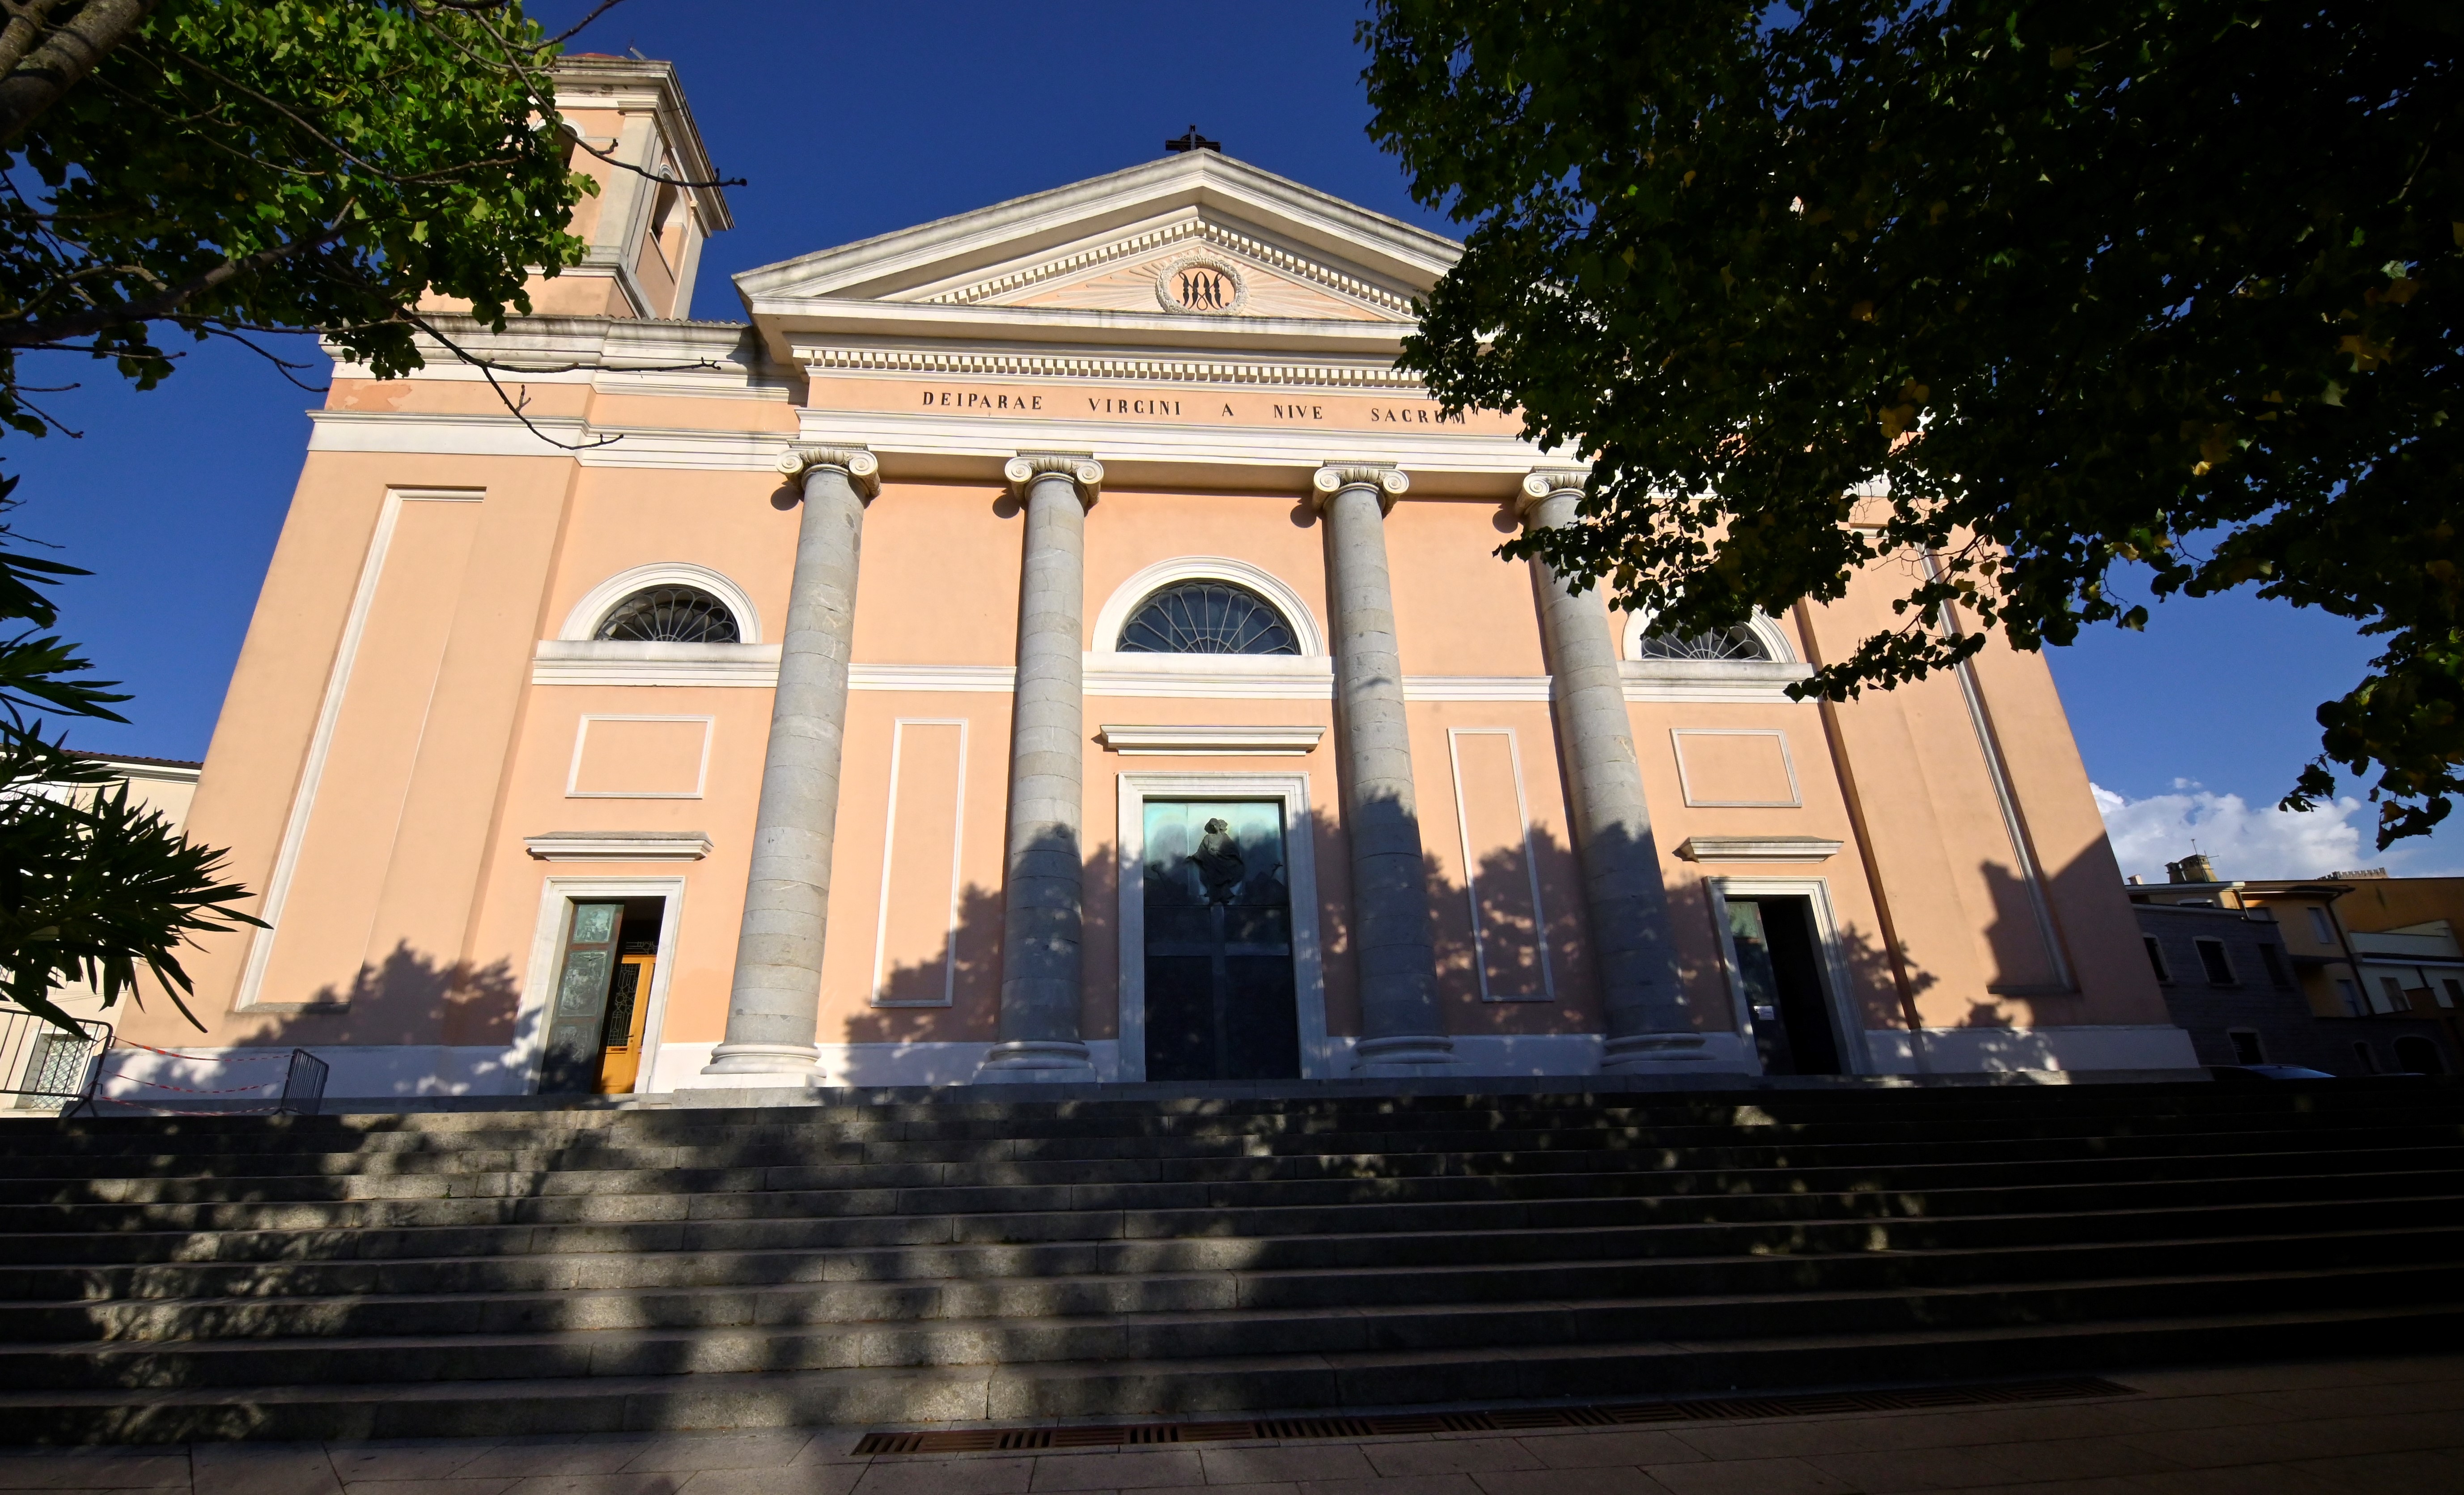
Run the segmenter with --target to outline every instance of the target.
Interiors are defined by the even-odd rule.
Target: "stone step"
[[[971,1187],[1033,1186],[1091,1180],[1181,1182],[1659,1169],[1871,1168],[1990,1161],[2008,1165],[2408,1148],[2464,1148],[2464,1127],[2418,1124],[2323,1131],[2259,1129],[2222,1132],[2010,1140],[1935,1138],[1887,1144],[1797,1141],[1680,1148],[1656,1139],[1586,1147],[1516,1145],[1513,1137],[1451,1150],[1313,1150],[1122,1158],[967,1156],[957,1159],[732,1162],[678,1157],[647,1162],[639,1153],[608,1153],[575,1161],[534,1153],[521,1167],[498,1166],[517,1154],[490,1153],[415,1159],[422,1166],[347,1169],[353,1159],[338,1154],[296,1161],[332,1165],[327,1170],[287,1165],[278,1154],[253,1158],[249,1171],[97,1175],[70,1159],[52,1159],[59,1174],[6,1173],[26,1164],[0,1161],[0,1203],[214,1200],[224,1198],[402,1198],[556,1188],[597,1193],[793,1187]]]
[[[632,1204],[577,1197],[551,1212],[543,1200],[459,1201],[473,1223],[199,1230],[133,1230],[0,1235],[0,1265],[62,1267],[143,1263],[464,1257],[483,1259],[561,1253],[769,1251],[1234,1237],[1576,1230],[1678,1223],[1786,1223],[2109,1209],[2132,1203],[2184,1205],[2447,1195],[2457,1192],[2455,1172],[2441,1170],[2202,1179],[2197,1177],[1919,1190],[1862,1188],[1829,1193],[1628,1194],[1606,1198],[1163,1211],[1093,1210],[1012,1213],[688,1218],[696,1209],[720,1209],[724,1203],[682,1196],[661,1204],[668,1220],[627,1220]],[[533,1223],[514,1217],[547,1214],[620,1216]]]
[[[209,1387],[540,1379],[1069,1362],[1091,1366],[1268,1356],[1480,1352],[1563,1352],[1571,1348],[1658,1340],[1689,1343],[2159,1319],[2230,1312],[2255,1303],[2314,1310],[2464,1304],[2464,1265],[2399,1264],[1858,1291],[1412,1307],[1343,1310],[1237,1310],[1031,1320],[957,1320],[893,1325],[676,1330],[647,1329],[52,1346],[0,1346],[0,1391],[165,1390]]]
[[[1301,1355],[1092,1366],[1065,1363],[909,1371],[865,1370],[372,1385],[347,1383],[167,1391],[121,1389],[0,1393],[0,1416],[30,1443],[142,1444],[246,1438],[282,1440],[530,1436],[803,1426],[1117,1418],[1371,1409],[1451,1403],[1630,1396],[2095,1370],[2128,1364],[2213,1361],[2252,1355],[2401,1353],[2447,1346],[2464,1327],[2464,1306],[2427,1305],[2416,1308],[2237,1312],[2157,1320],[1833,1336],[1806,1335],[1725,1345],[1596,1344],[1529,1352]]]
[[[458,1180],[431,1179],[395,1192],[377,1182],[343,1198],[278,1197],[212,1202],[87,1201],[0,1205],[0,1235],[33,1232],[355,1227],[671,1219],[689,1212],[701,1219],[862,1215],[1031,1213],[1053,1210],[1254,1208],[1352,1203],[1600,1198],[1639,1194],[1838,1192],[1887,1180],[1898,1191],[1986,1186],[2004,1180],[2135,1182],[2170,1177],[2292,1176],[2321,1171],[2405,1169],[2464,1171],[2464,1146],[2357,1147],[2351,1149],[2094,1157],[2017,1162],[1980,1160],[1877,1167],[1797,1166],[1707,1169],[1667,1166],[1673,1160],[1632,1157],[1621,1167],[1584,1163],[1543,1172],[1544,1159],[1505,1157],[1494,1171],[1470,1158],[1444,1172],[1177,1182],[1105,1179],[1093,1182],[839,1187],[831,1173],[799,1169],[620,1176],[629,1187],[591,1188],[592,1174],[473,1175]]]
[[[1502,1264],[1528,1270],[1566,1263],[1750,1253],[1780,1257],[1849,1252],[1942,1250],[2166,1239],[2187,1235],[2410,1228],[2444,1223],[2464,1211],[2464,1194],[2382,1198],[2348,1193],[2318,1200],[2277,1200],[2230,1205],[2149,1201],[2140,1208],[1763,1222],[1675,1222],[1579,1230],[1345,1234],[738,1251],[691,1251],[173,1263],[112,1266],[0,1268],[0,1298],[16,1303],[429,1293],[642,1290],[829,1282],[909,1283],[975,1278],[1058,1277]]]
[[[2216,1117],[2102,1130],[2083,1119],[2057,1130],[2002,1129],[1982,1121],[1937,1129],[1896,1124],[1885,1129],[1749,1127],[1497,1126],[1466,1131],[1302,1132],[1265,1134],[1173,1135],[1021,1134],[1007,1137],[848,1138],[823,1128],[800,1137],[705,1146],[548,1147],[534,1136],[518,1147],[459,1146],[442,1151],[366,1151],[359,1148],[137,1153],[111,1155],[46,1154],[16,1147],[0,1154],[0,1181],[213,1175],[239,1179],[268,1176],[434,1174],[796,1166],[1114,1160],[1519,1152],[1670,1151],[1750,1162],[1780,1150],[1872,1149],[1842,1160],[1888,1161],[1936,1149],[1955,1154],[1991,1150],[2012,1156],[2069,1156],[2078,1149],[2152,1152],[2191,1148],[2254,1132],[2282,1135],[2285,1147],[2361,1145],[2376,1131],[2390,1140],[2464,1140],[2464,1117],[2413,1112],[2342,1119],[2262,1116],[2225,1126]]]
[[[2243,1270],[2464,1263],[2464,1223],[2446,1220],[2293,1232],[2284,1220],[2276,1234],[2060,1242],[1758,1254],[1679,1255],[1531,1263],[1349,1264],[1322,1268],[1242,1266],[1197,1272],[946,1277],[935,1280],[847,1280],[652,1288],[636,1286],[526,1290],[498,1284],[462,1292],[374,1292],[345,1296],[258,1296],[60,1303],[0,1302],[0,1342],[16,1345],[516,1333],[607,1330],[851,1326],[939,1320],[1024,1320],[1140,1314],[1306,1309],[1326,1311],[1519,1302],[1541,1290],[1553,1303],[1807,1292],[1864,1292],[2060,1280],[2090,1273],[2195,1275],[2229,1247]],[[2173,1224],[2211,1226],[2217,1221],[2191,1218]]]

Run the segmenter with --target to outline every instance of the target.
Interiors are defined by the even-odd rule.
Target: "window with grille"
[[[665,584],[636,592],[610,609],[593,636],[602,641],[709,644],[739,643],[738,624],[727,605],[716,597],[696,587]]]
[[[2154,935],[2143,936],[2145,946],[2156,978],[2161,983],[2171,983],[2171,978],[2163,955],[2161,944]]]
[[[1683,636],[1654,631],[1644,633],[1637,648],[1637,658],[1646,660],[1695,661],[1768,661],[1771,656],[1760,636],[1752,628],[1743,626],[1721,631]]]
[[[1190,654],[1297,655],[1301,651],[1288,623],[1275,607],[1248,589],[1221,582],[1189,582],[1171,586],[1149,597],[1124,626],[1117,646],[1118,651]]]
[[[2201,937],[2195,943],[2207,978],[2213,985],[2235,985],[2235,979],[2221,940]]]

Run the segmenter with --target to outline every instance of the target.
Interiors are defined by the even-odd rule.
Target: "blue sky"
[[[672,58],[719,168],[751,181],[728,194],[739,226],[707,249],[694,315],[740,319],[730,274],[1150,160],[1192,121],[1240,158],[1380,211],[1445,232],[1450,226],[1411,203],[1397,166],[1368,142],[1352,7],[1338,0],[1251,0],[1235,8],[1112,4],[886,6],[713,0],[627,0],[575,45]],[[64,630],[134,692],[129,726],[78,724],[72,740],[90,749],[179,758],[202,757],[299,468],[314,395],[298,391],[245,352],[202,349],[161,389],[135,395],[104,370],[55,358],[29,382],[83,385],[48,403],[83,439],[5,437],[0,468],[24,476],[19,529],[99,574],[64,589]],[[2265,813],[2316,746],[2315,705],[2348,687],[2372,649],[2340,620],[2238,597],[2160,605],[2145,635],[2101,632],[2052,658],[2091,777],[2123,802],[2107,806],[2127,868],[2147,872],[2200,840],[2235,875],[2299,875],[2382,862],[2400,873],[2464,868],[2454,833],[2384,856],[2367,848],[2365,809],[2293,820]],[[552,24],[585,8],[558,2],[534,9]]]

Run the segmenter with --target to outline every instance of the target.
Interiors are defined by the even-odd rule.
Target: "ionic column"
[[[1572,802],[1570,807],[1585,887],[1592,948],[1601,982],[1607,1032],[1603,1069],[1627,1070],[1705,1059],[1705,1040],[1691,1028],[1670,941],[1666,897],[1605,601],[1596,586],[1575,594],[1542,559],[1529,562],[1551,673],[1558,746]],[[1587,473],[1574,472],[1534,472],[1524,480],[1520,514],[1528,534],[1573,521]]]
[[[803,510],[725,1034],[703,1073],[800,1084],[816,1079],[816,1032],[843,747],[861,530],[866,506],[878,491],[878,460],[869,451],[804,447],[781,459],[781,472],[802,479]]]
[[[1081,1031],[1083,712],[1084,516],[1097,496],[1104,470],[1083,454],[1023,453],[1006,464],[1006,475],[1024,511],[1024,535],[1011,741],[999,1038],[977,1076],[978,1084],[1096,1080]]]
[[[1429,893],[1423,861],[1382,518],[1409,484],[1403,473],[1390,467],[1346,466],[1319,469],[1311,484],[1323,522],[1332,618],[1346,831],[1351,850],[1353,938],[1364,1020],[1354,1071],[1372,1075],[1410,1075],[1458,1064],[1439,1008]]]

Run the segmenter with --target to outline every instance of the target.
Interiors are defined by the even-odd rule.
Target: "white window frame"
[[[1122,656],[1117,647],[1120,633],[1138,608],[1156,592],[1189,582],[1217,582],[1252,591],[1281,613],[1303,658],[1325,658],[1328,654],[1324,629],[1301,594],[1283,579],[1252,563],[1223,557],[1185,556],[1163,561],[1141,569],[1117,586],[1097,612],[1089,653],[1094,656],[1133,660],[1143,667],[1158,660],[1194,659],[1221,669],[1223,659],[1250,657],[1217,655],[1169,655],[1139,652]]]
[[[517,1009],[514,1036],[507,1051],[507,1066],[523,1077],[523,1093],[538,1093],[544,1050],[547,1004],[555,986],[572,902],[661,897],[664,902],[656,959],[644,1024],[640,1062],[630,1094],[657,1093],[656,1075],[676,943],[682,920],[687,879],[679,876],[593,877],[550,876],[543,879],[527,977]]]
[[[1119,952],[1116,1079],[1142,1083],[1146,1077],[1144,990],[1144,805],[1148,800],[1277,800],[1282,802],[1302,1074],[1305,1079],[1341,1078],[1335,1044],[1328,1032],[1308,774],[1123,772],[1117,778],[1117,868]]]
[[[1642,611],[1627,613],[1620,637],[1620,658],[1625,661],[1683,667],[1688,664],[1710,665],[1761,662],[1751,661],[1697,661],[1647,659],[1640,651],[1643,639],[1651,632],[1658,614]],[[1757,610],[1745,624],[1764,649],[1769,663],[1794,664],[1799,662],[1777,621]]]
[[[1826,1008],[1832,1019],[1843,1074],[1877,1073],[1866,1039],[1862,1014],[1855,1009],[1850,968],[1825,878],[1716,876],[1704,879],[1743,1057],[1756,1074],[1763,1074],[1759,1047],[1754,1042],[1754,1020],[1743,982],[1727,908],[1730,898],[1804,897],[1809,902],[1824,984]]]
[[[748,593],[726,575],[709,567],[685,561],[663,561],[638,566],[609,577],[591,589],[571,608],[556,639],[566,642],[600,642],[594,637],[601,624],[618,605],[636,592],[660,586],[688,586],[710,593],[728,606],[737,626],[738,646],[761,643],[760,618]]]

